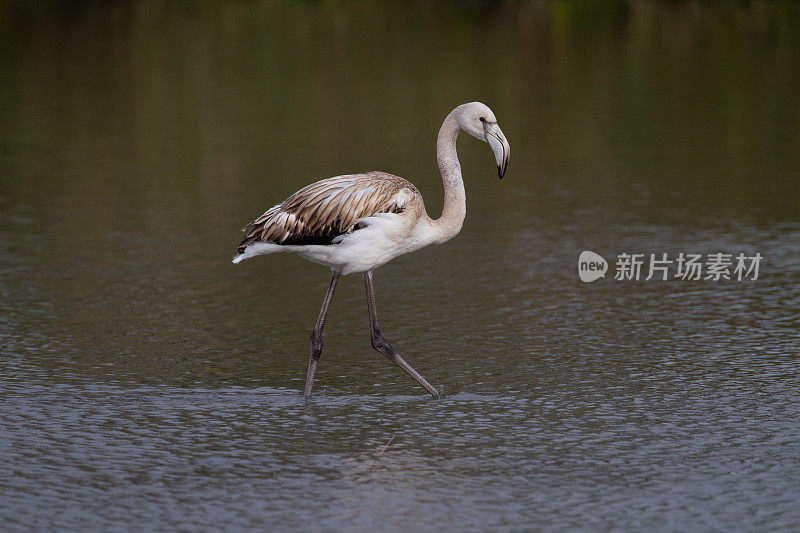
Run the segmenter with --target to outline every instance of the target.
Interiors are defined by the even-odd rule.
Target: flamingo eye
[[[483,123],[487,122],[486,121],[485,117],[480,117],[480,121]]]

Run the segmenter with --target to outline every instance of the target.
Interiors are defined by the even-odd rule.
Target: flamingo
[[[504,176],[509,161],[510,147],[490,108],[479,101],[456,106],[444,120],[437,137],[437,160],[444,186],[444,205],[441,217],[434,220],[426,212],[422,196],[414,185],[401,177],[378,171],[336,176],[318,181],[299,190],[243,228],[245,235],[238,247],[233,264],[255,256],[285,251],[295,253],[303,258],[330,267],[332,274],[319,314],[310,336],[310,355],[304,390],[305,399],[310,398],[317,366],[323,348],[322,331],[339,276],[363,272],[369,319],[371,342],[374,349],[405,371],[435,398],[442,394],[406,362],[387,341],[379,328],[372,271],[398,256],[412,252],[431,244],[442,244],[460,233],[466,213],[466,196],[455,143],[460,130],[488,143],[494,154],[500,180]]]

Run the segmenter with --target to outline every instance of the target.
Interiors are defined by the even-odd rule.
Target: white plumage
[[[295,252],[302,257],[346,274],[374,269],[401,254],[407,253],[427,244],[425,231],[428,227],[422,197],[413,185],[402,178],[381,172],[374,171],[366,173],[338,176],[316,182],[300,190],[282,203],[271,208],[244,229],[247,235],[240,245],[239,252],[233,259],[234,263],[259,255],[281,251]]]

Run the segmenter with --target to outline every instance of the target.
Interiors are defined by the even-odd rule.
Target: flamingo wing
[[[273,207],[242,229],[245,235],[238,247],[238,253],[242,253],[252,243],[265,242],[283,245],[329,245],[336,237],[359,229],[360,219],[382,213],[401,213],[407,209],[410,202],[421,198],[417,189],[404,178],[381,172],[367,173],[338,176],[317,181],[297,191],[283,202]]]

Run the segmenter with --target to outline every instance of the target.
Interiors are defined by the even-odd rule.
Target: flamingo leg
[[[398,354],[395,351],[381,333],[378,324],[375,294],[372,275],[371,271],[366,271],[364,276],[369,316],[371,340],[373,348],[401,368],[413,378],[435,398],[443,397],[442,393],[435,388],[414,369]]]
[[[337,271],[333,271],[329,286],[325,295],[320,312],[311,334],[310,341],[310,354],[309,363],[304,390],[304,395],[307,400],[310,397],[312,389],[318,361],[321,354],[323,345],[322,336],[322,331],[328,310],[339,278],[341,274]]]

